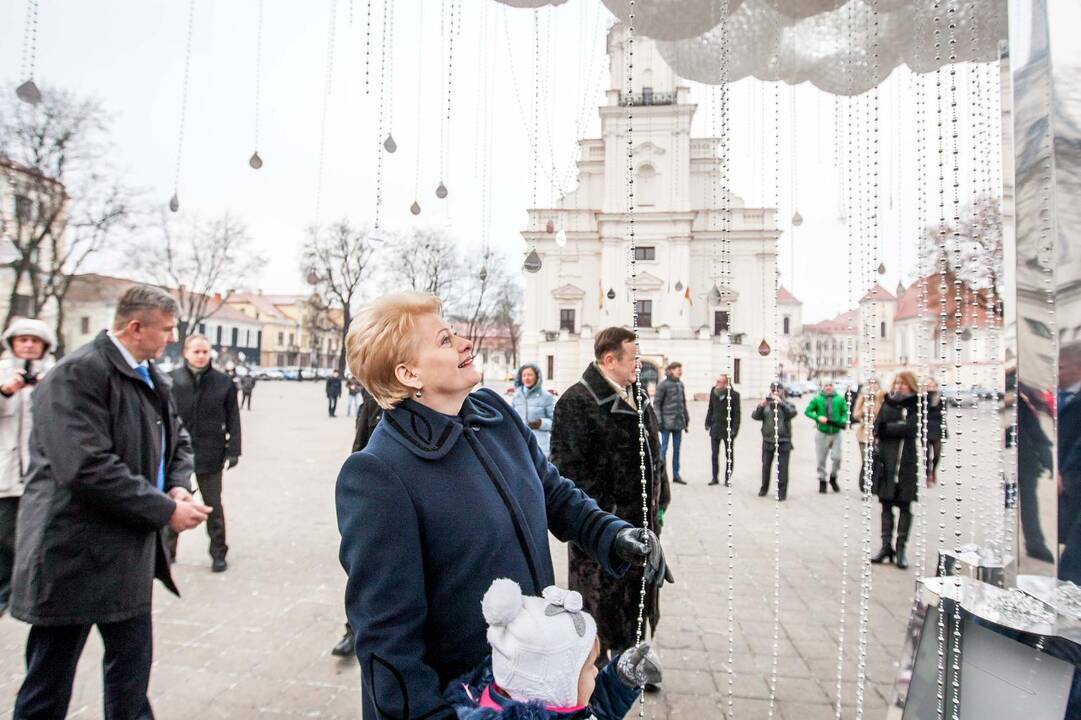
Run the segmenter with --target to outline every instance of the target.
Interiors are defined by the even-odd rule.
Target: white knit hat
[[[582,610],[582,596],[577,592],[550,586],[543,591],[543,598],[522,595],[520,587],[512,580],[502,578],[494,581],[482,600],[483,614],[489,626],[487,637],[492,649],[493,674],[497,685],[518,701],[538,701],[550,706],[571,707],[578,705],[578,681],[597,634],[596,623],[590,615]]]
[[[33,336],[39,338],[46,345],[46,351],[53,349],[56,345],[55,335],[48,325],[38,319],[22,318],[16,318],[2,335],[3,347],[11,351],[11,341],[17,336]]]

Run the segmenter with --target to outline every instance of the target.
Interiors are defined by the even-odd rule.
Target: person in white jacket
[[[0,359],[0,615],[6,612],[11,592],[11,582],[14,560],[16,521],[20,499],[23,493],[23,479],[29,463],[29,442],[32,423],[32,390],[52,365],[48,354],[56,345],[54,333],[43,321],[19,318],[14,320],[2,336],[3,355]]]

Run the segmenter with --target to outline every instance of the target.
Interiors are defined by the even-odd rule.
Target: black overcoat
[[[130,367],[104,331],[91,342],[64,358],[35,389],[30,466],[18,517],[16,557],[13,584],[12,615],[35,626],[117,622],[150,612],[153,580],[155,576],[176,594],[160,532],[167,524],[176,506],[173,500],[155,487],[161,452],[161,431],[165,428],[165,490],[179,486],[190,491],[193,466],[190,439],[179,420],[169,391],[169,379],[150,363],[150,372],[156,388],[151,389]]]
[[[553,421],[550,459],[563,476],[572,480],[605,510],[637,526],[643,523],[639,454],[638,414],[621,398],[592,362],[579,382],[569,388],[557,401]],[[634,645],[642,568],[634,568],[617,581],[577,547],[570,546],[569,586],[582,593],[585,607],[596,619],[600,636],[609,647],[623,648]],[[659,452],[657,421],[651,406],[646,406],[644,414],[647,429],[646,468],[650,528],[659,533],[658,511],[669,504],[670,489],[664,463]],[[646,617],[654,628],[660,619],[657,588],[647,596]]]
[[[194,451],[195,473],[213,473],[221,471],[227,457],[241,457],[241,426],[236,387],[228,375],[210,366],[198,382],[190,369],[185,365],[171,372],[174,400],[181,418],[191,438]]]
[[[724,392],[715,387],[710,390],[705,426],[712,438],[726,438],[728,434],[729,396],[731,399],[731,438],[736,438],[740,429],[741,419],[741,406],[740,393],[730,386]]]
[[[919,407],[917,395],[909,395],[900,400],[888,395],[884,399],[875,418],[874,430],[875,446],[874,450],[872,491],[883,502],[913,502],[918,500]]]

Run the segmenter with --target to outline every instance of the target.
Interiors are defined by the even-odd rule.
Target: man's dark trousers
[[[246,406],[249,411],[251,410],[251,401],[252,391],[242,391],[240,403],[240,408],[244,408],[246,404]]]
[[[225,559],[228,549],[226,542],[226,536],[224,510],[221,504],[222,484],[223,471],[219,471],[212,473],[196,473],[198,487],[203,503],[213,508],[206,521],[207,532],[210,540],[210,546],[209,553],[212,559]],[[176,559],[178,535],[167,528],[165,534],[169,556],[172,560]]]
[[[338,401],[338,397],[328,397],[328,412],[330,416],[335,416]]]
[[[719,476],[720,464],[723,462],[726,466],[725,479],[726,484],[730,482],[731,474],[734,470],[734,452],[735,438],[732,438],[732,447],[731,464],[728,460],[729,444],[727,435],[721,436],[711,436],[712,460],[712,481],[718,481]],[[724,446],[724,456],[720,455],[720,447],[723,442]]]
[[[779,478],[778,485],[778,497],[786,498],[789,475],[788,469],[791,445],[786,443],[781,443],[777,461]],[[764,444],[762,450],[762,482],[761,489],[768,490],[772,476],[772,465],[775,452],[773,446]]]
[[[63,720],[69,706],[77,664],[92,626],[88,625],[34,626],[29,631],[26,648],[27,675],[16,699],[14,720]],[[151,615],[147,613],[124,621],[96,625],[104,643],[103,673],[104,677],[104,717],[108,720],[149,720],[154,717],[147,696],[153,651]]]

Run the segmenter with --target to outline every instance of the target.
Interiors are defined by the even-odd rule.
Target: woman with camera
[[[16,319],[3,335],[2,343],[4,354],[0,361],[0,616],[6,611],[9,601],[14,558],[16,521],[19,503],[23,490],[23,477],[29,462],[29,442],[32,423],[31,406],[32,390],[52,364],[46,355],[55,345],[54,334],[44,322],[32,319]]]

